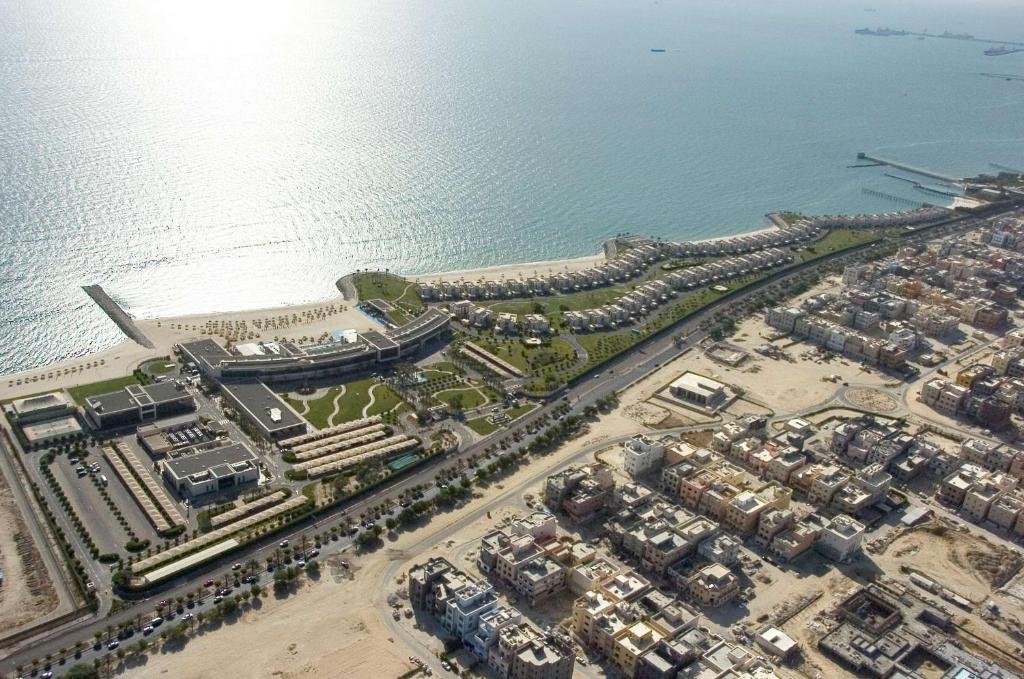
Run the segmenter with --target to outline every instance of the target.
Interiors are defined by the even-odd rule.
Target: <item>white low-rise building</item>
[[[637,434],[623,444],[623,468],[632,478],[637,478],[654,470],[663,460],[666,447],[664,443],[658,442],[643,434]]]

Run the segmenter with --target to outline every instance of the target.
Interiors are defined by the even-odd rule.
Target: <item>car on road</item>
[[[316,557],[320,554],[319,550],[314,548],[308,551],[306,557],[307,559],[311,559]]]
[[[215,605],[221,603],[219,602],[223,601],[223,596],[222,596],[218,594],[213,598],[213,602]]]
[[[215,584],[214,580],[210,579],[212,580],[208,580],[204,583],[204,587],[213,587]]]
[[[443,661],[441,664],[442,668],[446,671],[451,671],[451,666],[447,661]]]
[[[40,674],[41,679],[52,679],[54,675],[52,671],[48,670],[46,670]]]
[[[150,625],[148,625],[143,628],[142,632],[144,636],[148,636],[149,635],[154,631],[154,627]]]
[[[153,627],[157,627],[161,625],[165,621],[163,617],[158,616],[151,620],[149,624],[153,626]]]
[[[285,548],[289,545],[289,541],[287,539],[280,541],[279,546],[281,549]]]
[[[107,645],[107,649],[111,651],[116,650],[119,646],[119,642],[116,640],[111,640]]]
[[[240,563],[236,563],[232,565],[231,569],[234,571],[240,570],[242,568],[242,564]]]

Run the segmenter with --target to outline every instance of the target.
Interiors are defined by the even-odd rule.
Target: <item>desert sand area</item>
[[[473,541],[512,512],[526,513],[525,495],[536,494],[543,477],[570,462],[576,456],[610,439],[648,430],[622,412],[644,391],[635,387],[623,395],[622,406],[590,425],[589,430],[548,456],[533,459],[500,482],[477,492],[472,502],[456,510],[436,515],[427,525],[385,540],[385,546],[363,555],[349,550],[343,556],[325,560],[319,581],[309,583],[282,601],[266,594],[258,609],[245,612],[237,621],[194,637],[181,650],[153,654],[139,664],[123,667],[125,677],[165,676],[186,679],[202,679],[225,676],[282,679],[294,677],[395,677],[413,668],[409,655],[424,657],[423,643],[440,649],[440,641],[419,632],[412,638],[406,630],[398,639],[391,630],[387,596],[404,589],[398,580],[410,567],[442,551]],[[350,563],[351,569],[340,568],[341,557]]]
[[[55,610],[60,602],[46,567],[14,497],[5,475],[0,472],[0,568],[4,573],[3,585],[0,589],[0,631],[8,632],[37,619]]]
[[[747,397],[763,403],[773,404],[781,411],[794,412],[809,408],[829,400],[843,382],[865,387],[882,387],[893,382],[892,378],[845,358],[820,354],[809,344],[787,338],[775,344],[789,358],[769,358],[752,352],[757,345],[768,343],[764,338],[771,331],[759,315],[747,319],[738,325],[737,331],[730,343],[747,351],[750,356],[741,366],[733,367],[719,363],[698,350],[691,351],[687,368],[742,389]]]

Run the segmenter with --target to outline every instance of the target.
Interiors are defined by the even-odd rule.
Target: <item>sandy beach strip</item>
[[[603,253],[589,256],[525,263],[517,263],[469,269],[403,276],[411,281],[422,282],[430,281],[491,280],[526,278],[583,270],[607,261]]]
[[[409,281],[423,282],[495,280],[525,278],[583,270],[601,264],[607,260],[603,253],[593,255],[570,258],[523,263],[517,263],[451,271],[411,275],[404,275]],[[766,227],[735,234],[699,239],[689,242],[700,243],[709,243],[773,232],[779,229],[772,223]]]

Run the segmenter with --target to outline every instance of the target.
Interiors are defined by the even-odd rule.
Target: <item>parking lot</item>
[[[126,523],[137,539],[157,542],[160,538],[116,473],[96,449],[90,449],[90,454],[77,465],[65,456],[58,456],[51,466],[51,470],[57,479],[79,517],[85,525],[101,553],[127,554],[125,546],[129,539],[128,529],[120,523],[101,494],[97,486],[102,486],[120,511]]]

